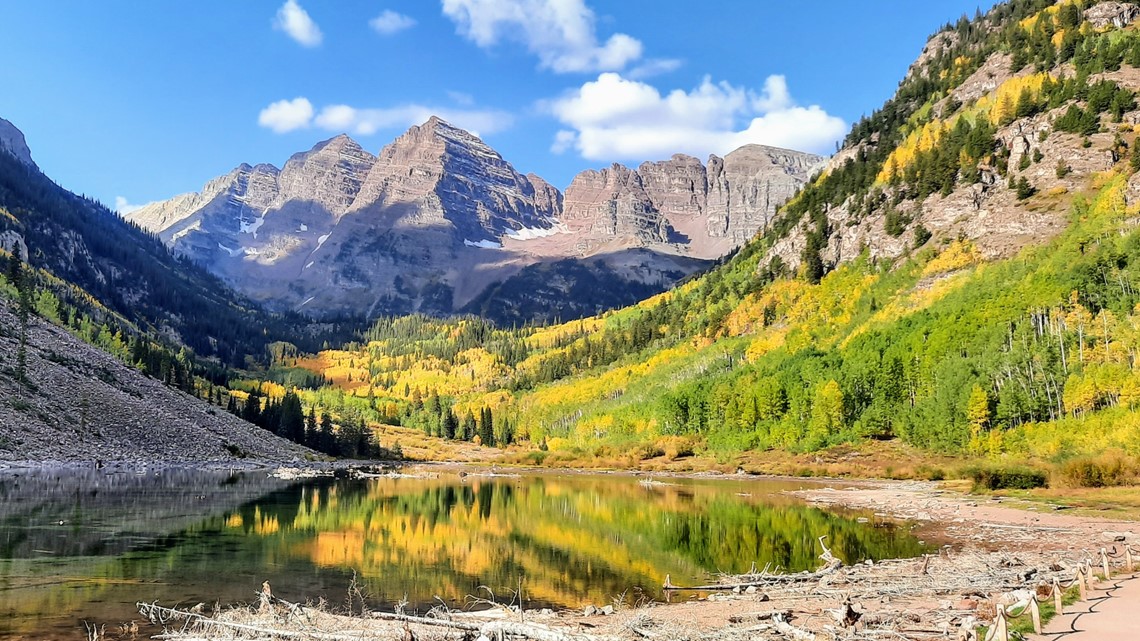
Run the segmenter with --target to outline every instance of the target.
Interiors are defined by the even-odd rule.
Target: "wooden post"
[[[1128,572],[1131,573],[1134,571],[1134,566],[1132,552],[1129,545],[1126,544],[1124,547],[1125,550],[1126,566]]]
[[[1102,547],[1100,551],[1103,573],[1105,581],[1108,581],[1110,577],[1109,560],[1108,562],[1107,550]]]
[[[1087,587],[1090,592],[1095,589],[1094,582],[1094,574],[1091,569],[1092,567],[1091,560],[1086,560],[1085,565],[1085,578],[1087,583]]]
[[[1063,608],[1062,591],[1058,579],[1054,576],[1052,584],[1052,592],[1054,600],[1055,610],[1057,615],[1064,615]]]
[[[1006,619],[1005,606],[1001,604],[997,604],[996,609],[994,622],[985,638],[985,641],[1009,641],[1008,625]]]
[[[1087,586],[1084,575],[1083,567],[1079,567],[1076,576],[1075,580],[1079,587],[1079,597],[1082,602],[1087,601],[1088,597],[1087,592]]]
[[[1030,594],[1030,600],[1028,605],[1034,629],[1035,634],[1042,635],[1042,627],[1039,604],[1035,590]]]

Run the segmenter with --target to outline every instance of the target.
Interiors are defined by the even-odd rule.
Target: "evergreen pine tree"
[[[484,407],[481,412],[481,419],[479,427],[479,434],[482,445],[490,447],[495,445],[495,438],[492,413],[490,407]]]
[[[260,424],[261,410],[260,403],[260,399],[255,393],[251,392],[248,397],[243,406],[241,414],[241,418],[253,424]]]
[[[277,433],[281,436],[297,443],[303,443],[305,436],[305,418],[299,397],[292,391],[288,391],[278,406]]]
[[[314,406],[310,406],[310,410],[306,418],[305,427],[305,433],[304,444],[309,447],[317,450],[318,442],[318,428],[317,419]]]
[[[318,442],[318,449],[327,454],[334,456],[338,456],[339,454],[333,429],[331,416],[327,413],[322,413],[320,419]]]

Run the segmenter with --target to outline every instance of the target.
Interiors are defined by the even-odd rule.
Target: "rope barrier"
[[[1042,626],[1041,621],[1039,603],[1035,592],[1031,592],[1028,600],[1024,603],[1013,604],[1008,611],[1004,606],[1000,606],[996,609],[1007,619],[1019,619],[1023,617],[1027,614],[1031,617],[1035,633],[1040,635]],[[1022,608],[1019,613],[1013,614],[1011,610],[1018,607]]]
[[[994,620],[983,641],[1007,641],[1011,640],[1010,622],[1028,616],[1032,619],[1034,631],[1038,635],[1042,634],[1042,627],[1038,595],[1036,591],[1032,591],[1027,599],[1011,605],[996,603]],[[1093,590],[1094,568],[1092,558],[1088,558],[1077,564],[1073,578],[1064,585],[1056,574],[1052,576],[1048,594],[1044,598],[1052,597],[1056,615],[1064,615],[1063,594],[1075,585],[1079,588],[1080,601],[1099,601],[1108,597],[1090,599],[1089,594]],[[1123,566],[1130,575],[1134,572],[1135,560],[1130,546],[1125,544],[1119,552],[1114,544],[1111,552],[1106,548],[1100,548],[1100,569],[1103,574],[1103,580],[1107,583],[1112,582],[1112,565]],[[1123,559],[1122,563],[1112,563],[1109,559]],[[1109,591],[1121,587],[1118,582]]]

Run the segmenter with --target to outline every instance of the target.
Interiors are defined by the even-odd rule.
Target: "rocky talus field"
[[[116,461],[163,463],[192,462],[198,465],[300,461],[314,453],[247,423],[203,401],[173,389],[132,369],[104,352],[86,344],[61,329],[32,317],[28,329],[26,385],[17,381],[20,323],[8,301],[0,298],[0,427],[0,465],[26,460],[47,461]]]

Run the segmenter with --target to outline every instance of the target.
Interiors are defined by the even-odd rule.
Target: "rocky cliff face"
[[[588,246],[600,245],[615,237],[633,237],[646,247],[656,243],[672,245],[678,253],[702,259],[714,259],[745,242],[767,226],[775,212],[825,161],[819,156],[759,145],[747,145],[722,158],[710,156],[707,167],[696,158],[679,154],[666,161],[644,163],[635,171],[618,165],[599,171],[584,172],[576,177],[566,192],[563,219],[570,228],[586,233]]]
[[[1135,21],[1140,15],[1140,8],[1131,3],[1113,2],[1101,2],[1087,9],[1084,13],[1085,19],[1089,21],[1095,29],[1104,29],[1110,27],[1121,29]]]
[[[174,251],[203,264],[244,293],[277,308],[293,308],[317,314],[451,313],[475,299],[496,301],[486,290],[519,291],[518,287],[498,287],[529,265],[566,265],[564,259],[604,258],[607,264],[623,262],[628,251],[649,249],[644,270],[604,270],[607,278],[619,273],[630,277],[614,286],[639,292],[644,285],[658,291],[745,241],[766,223],[774,209],[804,181],[820,157],[763,147],[745,147],[722,159],[710,158],[709,171],[695,158],[681,156],[631,169],[619,165],[578,175],[564,195],[538,176],[521,174],[481,139],[434,117],[410,129],[374,156],[347,136],[337,136],[293,157],[279,170],[271,165],[242,165],[193,194],[186,194],[136,210],[127,218],[158,234]],[[575,306],[593,313],[593,300]],[[570,282],[566,291],[583,291]]]
[[[550,193],[551,187],[540,179],[521,175],[495,151],[474,135],[433,117],[423,125],[412,128],[381,151],[353,207],[354,211],[373,211],[402,207],[416,210],[403,222],[423,226],[442,225],[454,228],[460,240],[496,242],[498,238],[524,228],[550,228],[557,209],[558,198]]]
[[[30,150],[26,143],[23,133],[10,122],[0,117],[0,150],[14,156],[22,163],[38,169],[31,156]]]
[[[636,244],[668,243],[668,226],[664,218],[654,206],[638,173],[615,163],[612,167],[597,171],[585,171],[576,176],[567,191],[564,201],[563,221],[571,231],[598,243],[620,238]]]

